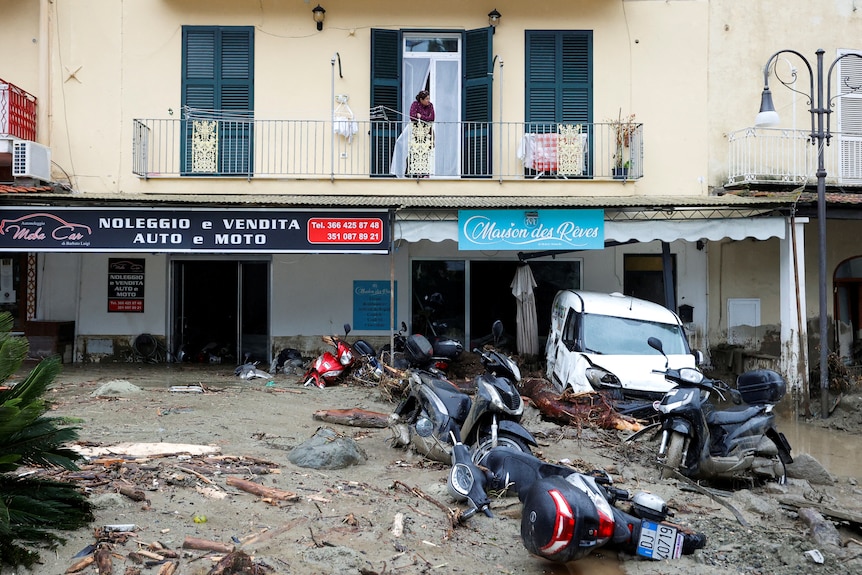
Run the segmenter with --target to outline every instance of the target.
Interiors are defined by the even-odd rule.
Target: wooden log
[[[232,476],[227,476],[226,481],[227,485],[233,486],[244,491],[263,497],[286,501],[294,501],[300,499],[296,493],[288,491],[261,485],[257,483]]]
[[[67,574],[72,573],[76,573],[81,571],[96,562],[92,555],[87,555],[89,556],[84,557],[69,567],[65,572]]]
[[[117,486],[117,491],[121,494],[135,501],[146,501],[147,499],[145,492],[142,490],[137,488],[125,486],[119,485],[121,486]]]
[[[344,425],[369,428],[384,428],[388,427],[388,414],[381,413],[358,408],[350,408],[348,409],[339,409],[319,410],[313,413],[313,419],[315,420]]]
[[[240,543],[240,547],[247,547],[267,541],[275,537],[292,529],[298,525],[308,521],[304,516],[293,520],[275,529],[271,529],[252,535],[244,537]]]
[[[173,575],[177,568],[177,563],[172,561],[168,561],[162,565],[158,572],[158,575]]]
[[[567,425],[579,425],[594,426],[606,429],[612,429],[636,431],[642,428],[642,425],[632,418],[618,413],[599,393],[591,392],[573,395],[561,395],[548,380],[540,378],[529,378],[521,381],[520,390],[523,395],[528,396],[547,419]]]
[[[234,545],[225,544],[218,542],[186,536],[182,545],[183,549],[191,549],[209,551],[220,553],[229,553],[233,552],[235,548]]]

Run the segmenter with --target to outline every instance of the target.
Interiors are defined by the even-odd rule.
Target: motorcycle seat
[[[713,425],[717,425],[738,424],[748,420],[758,415],[764,410],[763,406],[735,406],[725,410],[717,410],[712,412],[707,415],[707,423]]]

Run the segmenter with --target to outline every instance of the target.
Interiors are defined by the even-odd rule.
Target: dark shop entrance
[[[171,264],[172,301],[171,305],[172,345],[181,361],[240,364],[250,361],[269,362],[269,294],[270,288],[269,261],[251,260],[197,260],[174,260]]]

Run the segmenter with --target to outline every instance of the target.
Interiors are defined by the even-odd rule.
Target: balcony
[[[815,183],[818,160],[817,149],[813,144],[808,131],[771,128],[747,128],[729,134],[728,176],[726,186],[731,188],[752,185],[795,186]],[[829,146],[823,150],[828,185],[862,186],[862,133],[849,133],[833,132],[833,137]]]
[[[633,124],[628,145],[618,149],[614,124],[529,124],[514,122],[436,122],[426,130],[385,118],[359,121],[336,118],[332,121],[298,120],[267,120],[187,114],[182,119],[135,119],[133,127],[133,173],[142,178],[213,177],[328,179],[427,177],[439,179],[540,180],[631,180],[643,177],[643,124]]]
[[[37,101],[36,97],[10,83],[0,79],[0,137],[14,137],[23,140],[36,141],[36,113]]]

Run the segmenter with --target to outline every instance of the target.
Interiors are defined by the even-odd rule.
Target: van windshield
[[[584,314],[583,335],[585,351],[610,355],[650,355],[660,353],[649,346],[647,342],[650,337],[657,337],[662,343],[666,355],[679,355],[689,353],[681,326],[663,323],[593,314]]]

